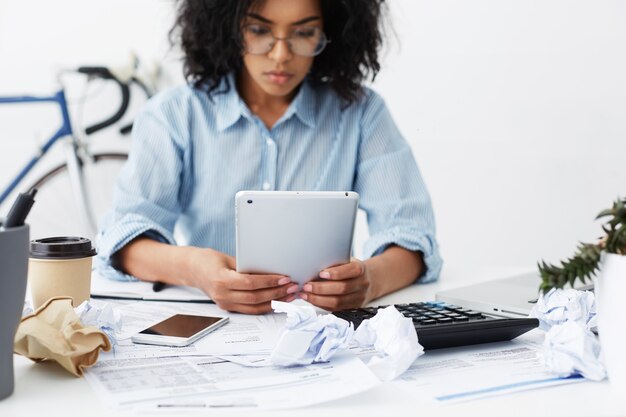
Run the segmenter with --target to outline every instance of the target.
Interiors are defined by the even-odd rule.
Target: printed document
[[[397,380],[393,383],[413,394],[433,399],[440,403],[452,403],[549,386],[583,381],[581,377],[561,378],[549,372],[543,361],[542,350],[543,331],[536,330],[512,341],[430,351],[416,360],[410,368]]]
[[[109,359],[125,359],[199,355],[235,355],[259,353],[269,353],[273,347],[284,321],[284,316],[271,314],[256,316],[228,313],[211,304],[176,303],[168,302],[135,302],[120,304],[116,307],[123,319],[121,334],[110,352],[103,352],[100,357],[104,360]],[[192,344],[185,347],[174,347],[136,344],[131,342],[130,337],[134,334],[175,314],[189,314],[209,316],[229,316],[229,322],[223,326]]]
[[[373,388],[381,383],[360,360],[351,355],[341,355],[326,363],[292,367],[247,367],[213,357],[184,357],[114,360],[101,360],[85,374],[87,380],[106,404],[116,407],[127,407],[157,410],[183,410],[225,407],[233,408],[242,407],[260,409],[287,408],[300,407],[344,397]]]

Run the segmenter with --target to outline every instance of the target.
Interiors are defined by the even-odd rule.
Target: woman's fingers
[[[267,301],[259,304],[243,304],[229,303],[222,307],[224,310],[247,314],[262,314],[267,313],[272,311],[271,305],[271,301]],[[289,294],[277,300],[279,301],[290,302],[295,299],[295,294]]]
[[[268,301],[280,299],[288,296],[297,292],[298,288],[297,284],[286,284],[281,286],[277,287],[254,290],[234,290],[229,292],[229,298],[232,303],[239,304],[247,304],[249,305],[260,304]]]
[[[308,281],[303,287],[303,292],[321,295],[333,295],[348,294],[360,291],[364,291],[368,286],[367,282],[359,277],[355,278],[334,281],[322,280]]]
[[[222,281],[223,286],[231,290],[256,290],[266,288],[273,288],[288,284],[292,281],[289,277],[281,275],[244,274],[239,273],[233,270],[227,270]]]
[[[353,259],[350,263],[327,268],[319,273],[320,278],[306,283],[303,287],[300,297],[317,306],[330,310],[337,310],[361,307],[365,303],[370,287],[370,283],[367,272],[365,263],[357,259]]]
[[[340,280],[352,278],[357,277],[365,273],[365,266],[363,262],[359,260],[353,259],[350,263],[344,264],[329,268],[325,269],[319,273],[319,277],[324,279],[335,280]]]
[[[320,295],[308,293],[301,294],[300,297],[317,306],[325,309],[333,311],[361,307],[365,299],[365,292],[357,292],[352,294],[342,295]]]

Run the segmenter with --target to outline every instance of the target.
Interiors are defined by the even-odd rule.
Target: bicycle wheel
[[[29,188],[39,189],[34,204],[27,221],[30,226],[31,239],[56,236],[75,236],[86,237],[93,240],[95,236],[95,231],[83,222],[82,208],[78,207],[75,201],[68,171],[67,164],[63,163],[47,172]],[[87,161],[81,158],[80,162],[83,168],[87,193],[92,211],[92,218],[98,222],[112,203],[113,193],[115,182],[127,157],[125,153],[100,153],[92,155]]]

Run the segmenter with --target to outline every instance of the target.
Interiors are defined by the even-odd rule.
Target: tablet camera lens
[[[249,204],[252,204],[253,201],[251,200],[247,200],[248,205]]]
[[[345,192],[345,196],[348,196],[348,192]]]

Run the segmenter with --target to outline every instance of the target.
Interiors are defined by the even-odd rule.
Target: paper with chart
[[[433,399],[441,403],[453,403],[549,386],[583,381],[580,377],[568,378],[561,378],[549,372],[543,360],[542,353],[543,332],[539,329],[509,342],[504,342],[430,351],[421,357],[397,380],[392,383],[424,399]]]
[[[182,410],[227,407],[231,409],[241,406],[246,408],[265,409],[299,407],[340,398],[370,389],[381,383],[360,360],[348,354],[334,358],[331,362],[295,367],[249,367],[212,357],[183,357],[113,360],[101,360],[86,373],[86,378],[99,396],[109,406],[151,410],[159,409]]]

